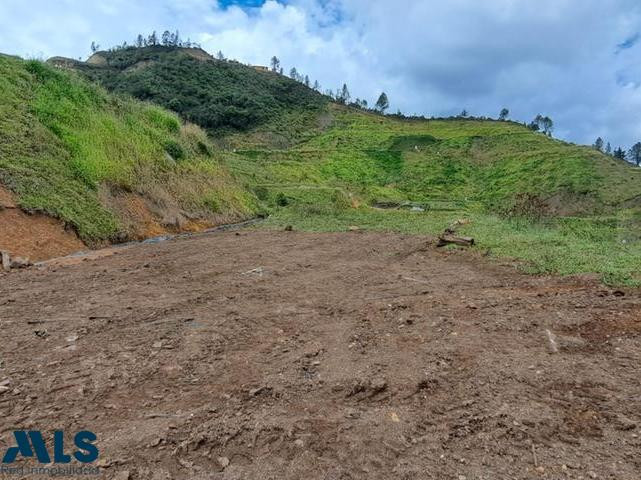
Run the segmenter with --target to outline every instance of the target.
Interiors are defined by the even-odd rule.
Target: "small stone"
[[[74,334],[75,335],[71,335],[67,337],[66,336],[66,341],[70,343],[72,343],[78,340],[79,336]]]
[[[223,469],[227,467],[230,463],[230,460],[226,457],[218,457],[217,460],[219,464]]]
[[[536,468],[536,471],[540,473],[544,473],[545,472],[545,468],[542,466],[540,466]]]
[[[7,386],[0,386],[0,394],[2,394],[10,390],[11,389]]]
[[[294,441],[294,443],[295,445],[300,448],[304,447],[304,441],[302,439],[298,439]]]
[[[158,349],[162,347],[162,341],[156,341],[158,342],[154,342],[152,346],[153,348]]]

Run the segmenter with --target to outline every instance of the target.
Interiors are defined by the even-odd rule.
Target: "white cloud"
[[[641,8],[636,0],[612,0],[606,4],[597,0],[540,0],[532,3],[521,0],[394,0],[292,0],[286,4],[269,0],[261,8],[243,9],[237,6],[223,9],[214,0],[176,0],[87,2],[79,0],[62,0],[54,8],[48,0],[3,0],[0,4],[0,51],[25,55],[85,56],[92,39],[106,46],[133,39],[138,32],[178,28],[184,37],[190,36],[211,52],[222,50],[227,56],[253,64],[267,64],[272,55],[278,55],[287,70],[292,66],[316,79],[326,88],[335,89],[347,81],[353,95],[373,101],[381,90],[387,91],[393,106],[407,112],[439,115],[457,113],[464,107],[476,115],[496,115],[502,106],[510,107],[515,118],[527,121],[540,112],[556,119],[558,135],[585,144],[601,134],[615,145],[629,145],[641,138],[641,120],[637,112],[641,109],[641,65],[637,60],[641,51],[641,42],[632,41],[641,30]]]

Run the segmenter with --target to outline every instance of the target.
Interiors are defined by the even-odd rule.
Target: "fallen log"
[[[449,244],[454,244],[467,247],[473,246],[475,243],[474,239],[470,237],[460,237],[449,234],[443,234],[439,236],[439,241],[436,247],[441,247],[445,246]]]

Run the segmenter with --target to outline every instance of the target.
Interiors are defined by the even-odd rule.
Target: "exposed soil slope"
[[[5,250],[16,256],[26,257],[33,261],[38,261],[69,254],[87,248],[73,231],[66,229],[63,222],[44,215],[38,214],[29,215],[18,208],[11,193],[0,187],[0,250]]]
[[[0,395],[0,445],[6,445],[13,428],[96,432],[106,478],[155,479],[531,479],[637,479],[641,466],[641,388],[641,297],[638,291],[615,292],[588,280],[532,277],[464,255],[435,251],[423,237],[357,233],[341,234],[245,232],[203,236],[123,249],[108,257],[49,266],[0,276],[0,328],[9,342],[1,342],[0,382],[9,380],[9,389]],[[555,337],[558,353],[549,353],[548,329]]]

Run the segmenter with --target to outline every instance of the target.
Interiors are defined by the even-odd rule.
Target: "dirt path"
[[[0,451],[13,444],[12,429],[91,431],[97,433],[102,478],[135,479],[530,479],[641,479],[641,295],[637,292],[617,292],[586,280],[527,277],[507,267],[489,265],[464,254],[447,254],[425,247],[426,238],[367,233],[331,234],[233,232],[128,248],[108,257],[91,259],[72,265],[55,265],[0,276],[0,382],[9,379],[9,389],[0,395]],[[555,336],[558,353],[550,353],[546,328]]]

